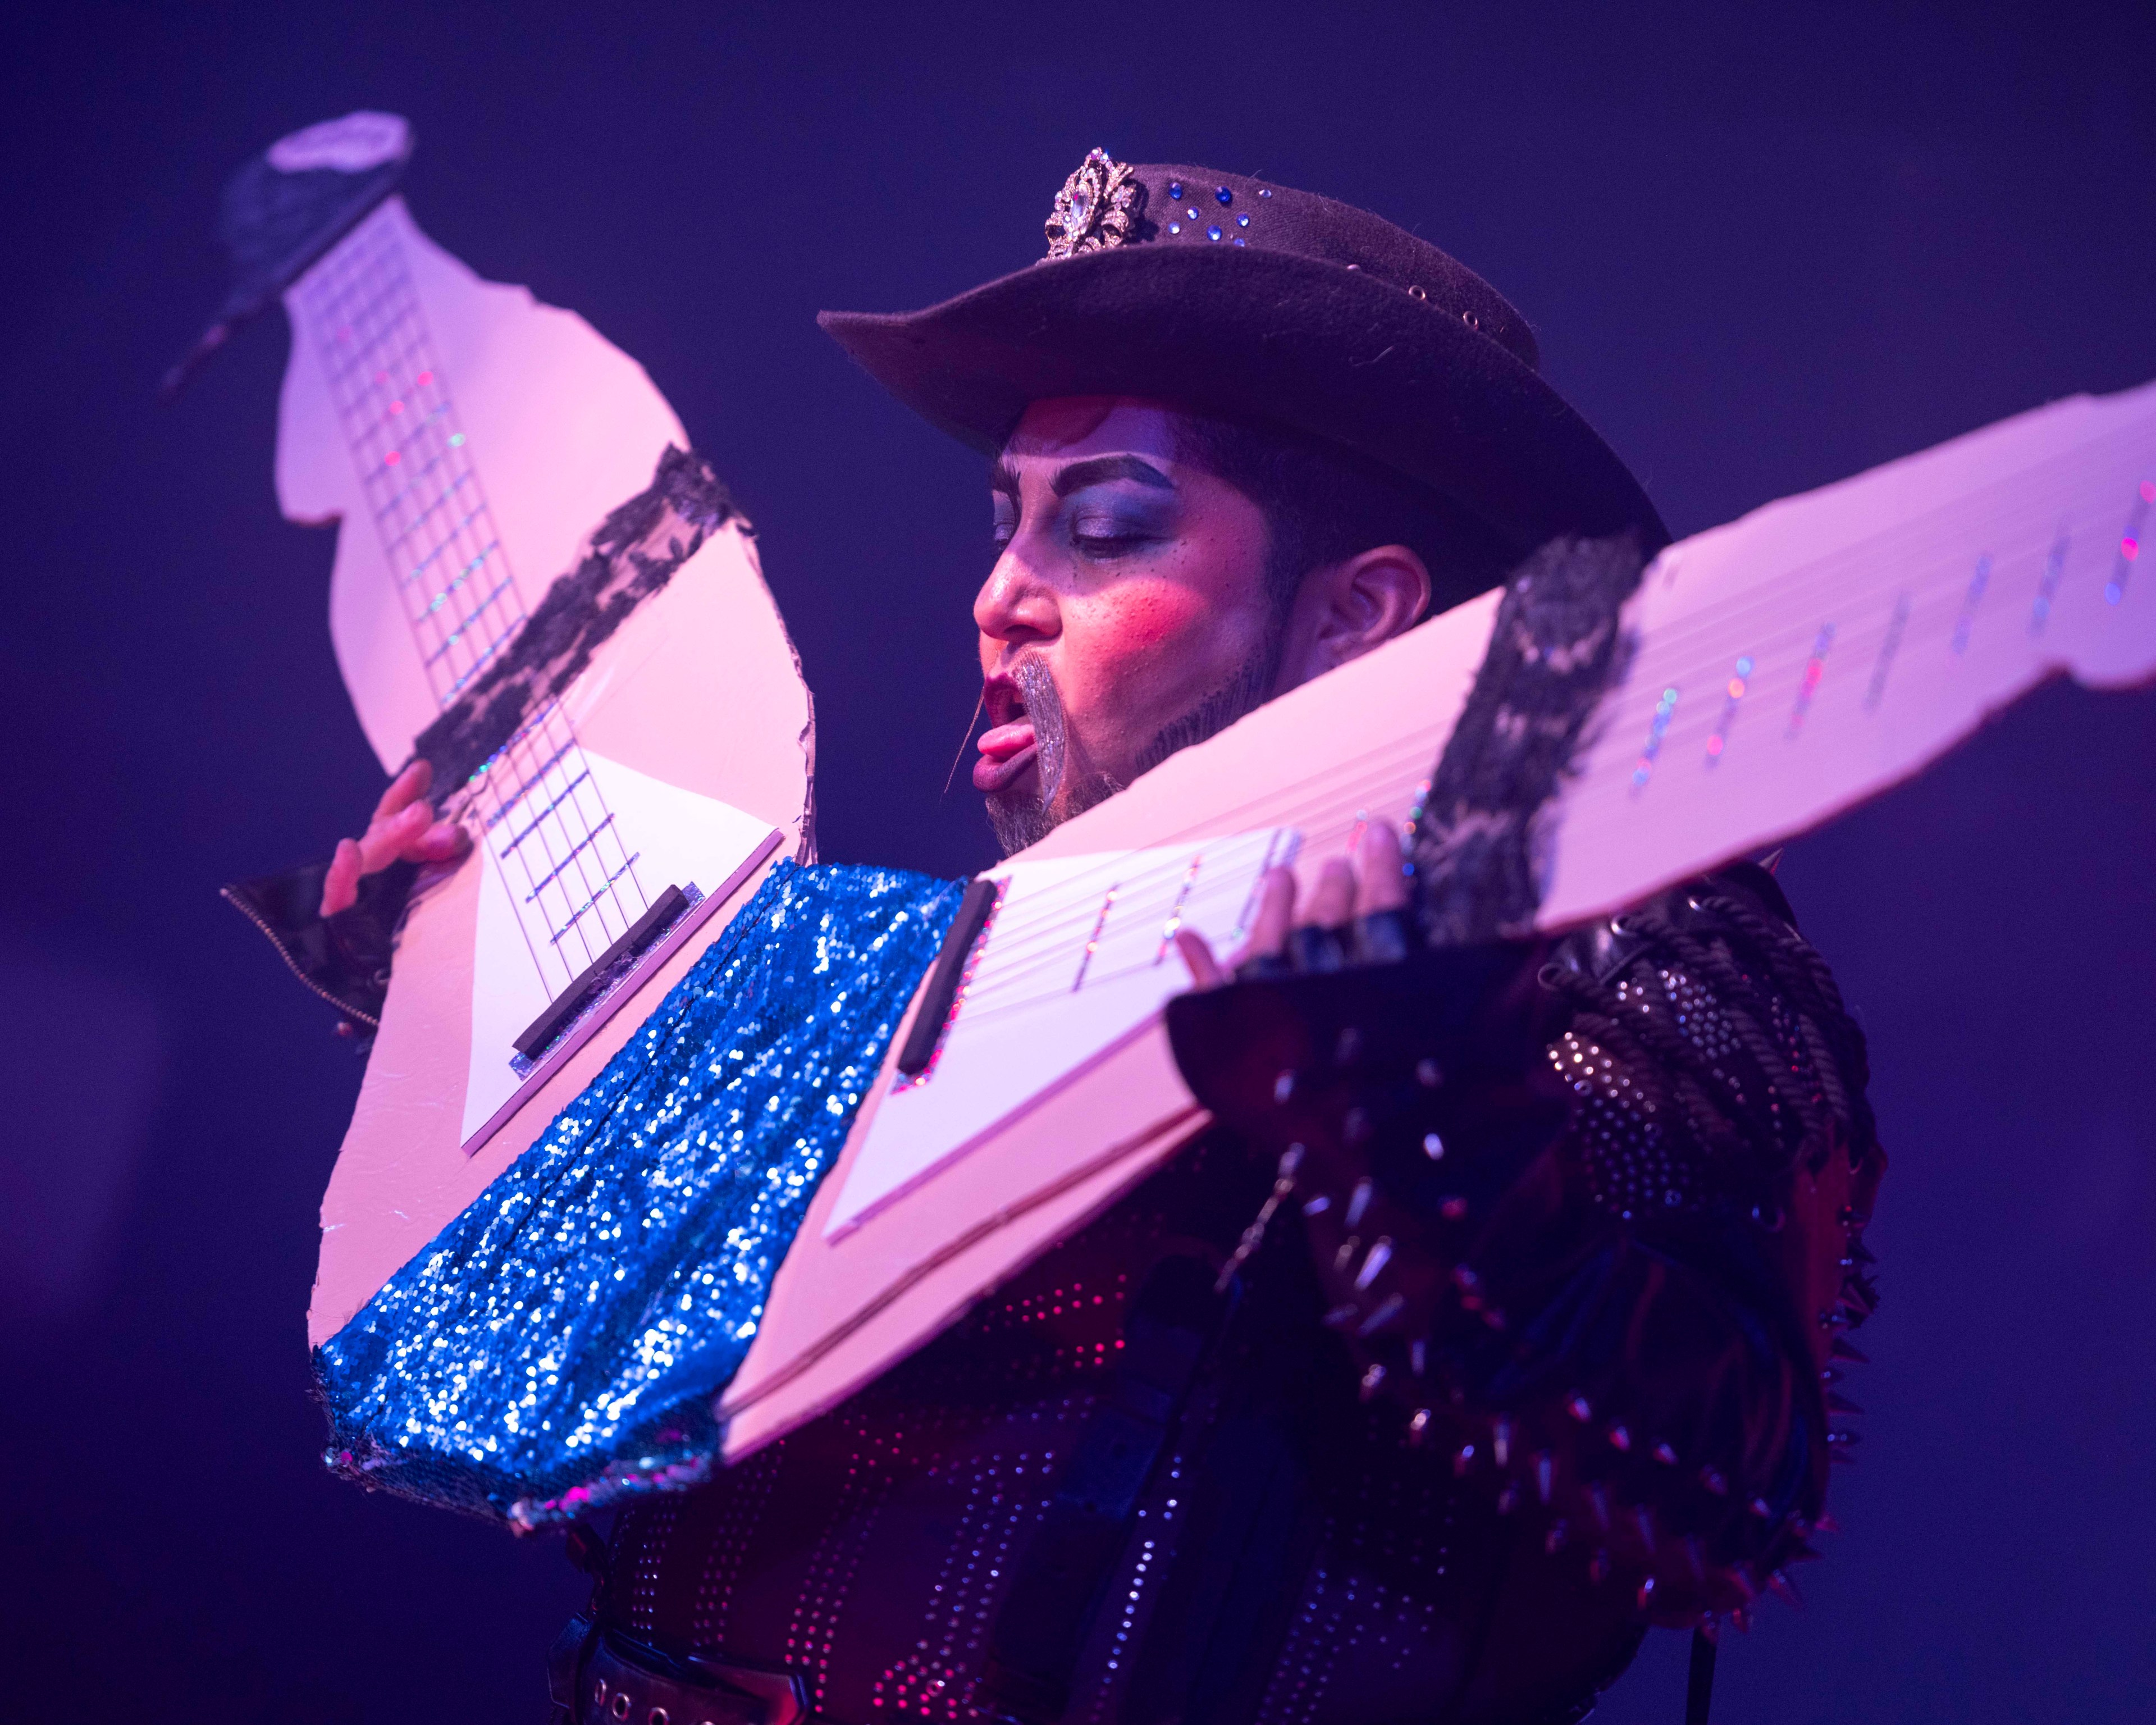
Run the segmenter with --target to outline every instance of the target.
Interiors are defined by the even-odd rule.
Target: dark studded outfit
[[[1840,1331],[1871,1305],[1858,1235],[1881,1162],[1862,1103],[1862,1048],[1763,870],[1732,870],[1564,942],[1490,947],[1239,986],[1180,1002],[1176,1045],[1195,1087],[1223,1120],[1144,1185],[867,1391],[700,1489],[625,1509],[602,1554],[591,1616],[557,1651],[557,1693],[569,1718],[783,1718],[794,1703],[727,1700],[727,1686],[783,1671],[814,1718],[1303,1722],[1576,1718],[1628,1661],[1645,1625],[1742,1614],[1819,1524],[1830,1449],[1828,1384]]]

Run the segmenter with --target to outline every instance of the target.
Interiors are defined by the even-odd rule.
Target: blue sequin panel
[[[782,864],[619,1052],[535,1143],[315,1354],[331,1427],[330,1467],[372,1486],[527,1528],[566,1519],[629,1491],[685,1487],[708,1476],[721,1435],[710,1407],[749,1350],[771,1282],[958,904],[963,886],[890,870]]]

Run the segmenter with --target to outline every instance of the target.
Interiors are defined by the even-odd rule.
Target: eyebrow
[[[1173,480],[1158,469],[1134,454],[1114,454],[1075,462],[1058,471],[1050,486],[1055,495],[1060,498],[1083,487],[1117,480],[1131,480],[1150,487],[1173,492],[1176,488]]]

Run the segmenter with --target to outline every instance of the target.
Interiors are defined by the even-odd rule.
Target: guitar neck
[[[1913,774],[2030,687],[2060,673],[2098,686],[2132,684],[2156,675],[2156,595],[2133,578],[2156,495],[2156,384],[2112,397],[2065,400],[1813,493],[1774,504],[1666,550],[1648,572],[1625,614],[1635,644],[1624,680],[1607,693],[1550,825],[1551,870],[1538,921],[1557,926],[1605,912],[1706,866],[1804,830]]]
[[[346,530],[375,532],[437,711],[449,709],[502,658],[527,619],[526,602],[490,506],[478,457],[459,418],[406,255],[409,215],[392,198],[359,224],[298,281],[289,296],[296,336],[314,347],[372,523],[347,522]],[[436,789],[452,812],[470,814],[511,901],[523,944],[548,998],[557,997],[647,914],[652,901],[637,873],[638,850],[597,783],[570,720],[557,701],[545,700],[523,715],[511,737],[462,785]]]

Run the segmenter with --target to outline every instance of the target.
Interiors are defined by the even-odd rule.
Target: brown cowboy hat
[[[922,311],[894,314],[823,312],[819,322],[866,371],[932,424],[984,452],[998,450],[1030,402],[1075,395],[1131,394],[1185,403],[1203,410],[1284,424],[1347,447],[1460,505],[1521,555],[1555,536],[1637,532],[1651,552],[1669,536],[1640,483],[1583,418],[1538,375],[1537,345],[1522,316],[1481,279],[1445,253],[1372,213],[1321,196],[1196,166],[1119,164],[1096,150],[1066,183],[1049,219],[1047,258]]]

